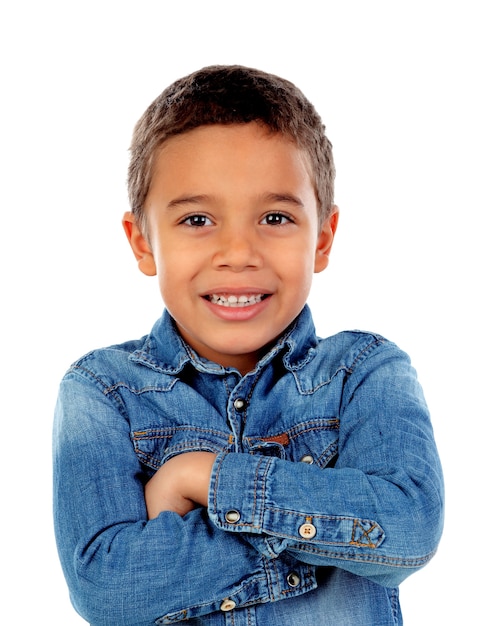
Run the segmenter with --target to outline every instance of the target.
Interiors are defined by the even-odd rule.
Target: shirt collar
[[[171,375],[178,375],[189,362],[198,371],[213,374],[226,374],[229,370],[218,364],[201,357],[182,339],[170,314],[165,310],[162,316],[155,324],[150,334],[146,336],[140,349],[132,353],[131,360],[144,365],[154,370]],[[298,370],[311,360],[315,354],[317,343],[313,321],[309,308],[306,304],[301,312],[294,321],[281,336],[276,343],[262,358],[256,366],[256,371],[268,364],[276,355],[281,354],[283,365],[289,370]]]

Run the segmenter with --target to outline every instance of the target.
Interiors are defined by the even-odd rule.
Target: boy
[[[157,276],[166,311],[146,338],[90,353],[73,365],[62,381],[56,412],[54,439],[55,525],[60,556],[75,608],[91,624],[112,626],[185,623],[202,625],[379,626],[402,624],[397,587],[405,577],[425,564],[436,550],[442,527],[443,489],[441,471],[425,401],[407,355],[379,335],[347,331],[324,340],[317,338],[306,302],[313,273],[326,269],[338,220],[333,194],[334,169],[330,144],[317,112],[294,85],[273,75],[237,66],[208,67],[174,83],[150,106],[134,129],[128,185],[132,211],[123,217],[124,228],[142,273]]]

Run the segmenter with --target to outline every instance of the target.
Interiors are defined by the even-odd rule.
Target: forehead
[[[192,173],[202,173],[208,170],[212,173],[214,167],[221,176],[228,175],[243,177],[265,174],[275,176],[291,172],[305,174],[313,188],[314,177],[310,159],[306,151],[299,147],[293,139],[281,133],[273,131],[266,126],[256,122],[225,125],[221,124],[201,126],[171,137],[163,142],[154,155],[152,176],[156,178],[165,174],[182,173],[187,177]]]
[[[168,137],[158,148],[157,153],[159,154],[169,149],[173,149],[177,146],[181,146],[188,145],[201,147],[207,144],[225,142],[245,142],[249,145],[273,139],[272,143],[290,144],[296,147],[296,143],[291,137],[287,136],[282,133],[272,130],[264,124],[254,121],[249,123],[219,124],[213,124],[203,125]]]

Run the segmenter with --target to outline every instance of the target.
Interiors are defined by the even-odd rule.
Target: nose
[[[217,248],[213,257],[213,263],[216,268],[221,269],[228,269],[238,272],[248,269],[258,269],[262,263],[262,258],[257,236],[251,229],[245,228],[239,224],[235,224],[221,228],[217,241]]]

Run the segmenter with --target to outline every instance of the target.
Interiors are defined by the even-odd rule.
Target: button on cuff
[[[295,572],[292,572],[288,574],[287,578],[287,582],[289,586],[293,588],[297,587],[300,583],[300,579],[299,575]]]
[[[232,610],[236,607],[236,602],[228,598],[227,598],[225,599],[224,599],[220,606],[220,610],[226,612]]]
[[[305,539],[312,539],[316,534],[316,529],[314,525],[310,523],[304,523],[306,524],[302,524],[299,528],[298,531],[301,537]]]
[[[240,520],[241,516],[238,510],[230,510],[225,513],[225,519],[227,523],[234,524],[238,522]]]

